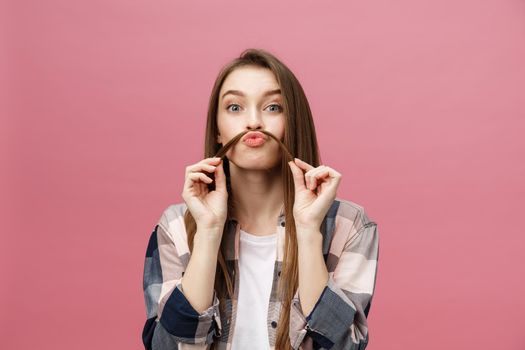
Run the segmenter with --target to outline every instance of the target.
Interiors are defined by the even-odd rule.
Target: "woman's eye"
[[[271,107],[273,106],[277,108],[277,110],[274,109],[274,111],[278,111],[280,112],[282,111],[282,107],[278,104],[272,104],[269,106],[267,107]]]
[[[226,108],[227,110],[232,112],[236,112],[240,111],[240,106],[237,104],[229,104]],[[273,108],[272,112],[282,112],[283,108],[278,104],[272,104],[267,107],[268,108]]]
[[[230,107],[232,106],[241,107],[237,104],[231,104],[227,106],[227,110],[236,112],[239,110],[231,110]]]

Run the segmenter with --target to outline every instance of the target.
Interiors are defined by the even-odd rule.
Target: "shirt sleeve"
[[[347,240],[333,273],[329,272],[329,278],[325,287],[310,314],[305,317],[302,310],[298,289],[292,301],[290,316],[290,338],[293,349],[343,349],[362,350],[366,348],[369,339],[367,319],[375,287],[379,247],[379,236],[376,222],[368,222]]]
[[[185,267],[173,240],[164,225],[159,222],[154,228],[148,243],[144,265],[143,288],[147,315],[142,334],[142,339],[146,350],[157,350],[181,348],[188,349],[209,349],[214,336],[221,336],[221,329],[219,307],[219,300],[214,289],[212,306],[200,313],[195,310],[184,295],[182,288],[182,278]]]

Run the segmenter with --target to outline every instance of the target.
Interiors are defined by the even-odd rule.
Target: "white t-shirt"
[[[239,262],[240,281],[236,319],[232,343],[232,350],[269,350],[269,345],[267,323],[267,314],[273,279],[273,275],[276,253],[277,233],[264,236],[257,236],[240,229]]]

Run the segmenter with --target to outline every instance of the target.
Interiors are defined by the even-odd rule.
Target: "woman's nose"
[[[262,116],[260,112],[256,110],[251,110],[253,111],[248,112],[248,117],[247,126],[252,129],[260,127],[262,128],[263,125]]]

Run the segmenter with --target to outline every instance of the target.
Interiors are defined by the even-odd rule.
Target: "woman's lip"
[[[257,147],[263,145],[266,141],[264,138],[260,137],[252,137],[248,138],[243,141],[247,146],[252,147]]]
[[[265,134],[259,131],[252,131],[248,132],[243,136],[242,141],[243,141],[249,138],[253,138],[260,137],[265,139],[267,138]]]

